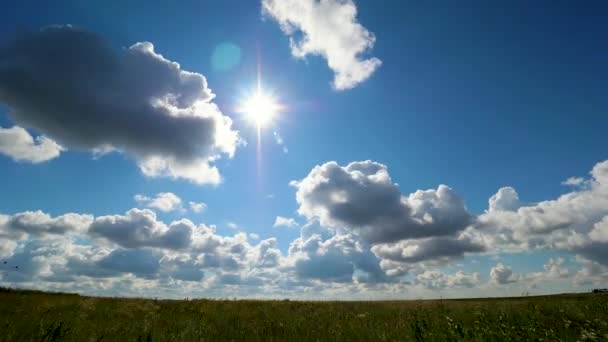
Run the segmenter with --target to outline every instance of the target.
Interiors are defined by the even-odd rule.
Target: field
[[[0,341],[111,341],[115,340],[144,341],[164,341],[171,340],[204,341],[232,340],[237,341],[307,340],[316,341],[329,340],[336,341],[422,341],[496,340],[523,341],[562,341],[608,340],[608,295],[579,294],[514,298],[417,301],[345,302],[262,301],[248,300],[166,300],[87,297],[76,295],[0,289]]]

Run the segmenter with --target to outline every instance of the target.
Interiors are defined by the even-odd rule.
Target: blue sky
[[[49,236],[63,244],[98,248],[80,255],[62,255],[63,263],[31,266],[31,275],[3,274],[3,283],[95,293],[106,291],[89,284],[108,282],[111,294],[159,294],[176,297],[204,283],[205,290],[193,294],[215,296],[297,296],[304,287],[340,298],[367,296],[406,298],[448,296],[515,294],[534,290],[537,283],[551,281],[550,291],[584,290],[608,277],[608,258],[597,252],[608,239],[608,207],[601,170],[606,153],[608,55],[606,5],[596,1],[581,9],[570,2],[514,2],[493,5],[483,1],[421,3],[405,1],[324,1],[325,11],[314,12],[323,5],[311,0],[286,2],[302,6],[299,12],[274,1],[160,1],[48,2],[25,1],[3,8],[0,23],[0,124],[4,131],[14,126],[26,128],[32,137],[47,136],[65,149],[41,162],[24,157],[15,136],[0,130],[0,239],[6,247],[0,253],[8,261],[28,260],[28,246]],[[197,154],[187,158],[214,158],[204,163],[216,167],[222,182],[152,175],[139,169],[152,154],[171,159],[141,142],[147,135],[136,132],[152,125],[163,138],[203,148],[197,137],[184,137],[189,133],[147,122],[156,118],[143,113],[130,124],[119,143],[114,127],[92,143],[86,134],[73,138],[70,125],[30,95],[36,81],[16,90],[7,75],[20,59],[12,42],[31,39],[51,25],[65,25],[58,32],[86,32],[102,39],[118,59],[137,42],[151,42],[156,53],[205,78],[221,115],[230,118],[241,142],[230,142],[234,155],[216,143],[217,156]],[[263,268],[241,254],[236,270],[206,264],[201,256],[221,253],[171,249],[157,241],[129,244],[101,228],[95,233],[89,220],[148,207],[165,228],[120,226],[124,229],[163,231],[175,220],[186,219],[194,225],[215,226],[218,237],[250,234],[246,248],[253,250],[269,239],[279,255],[267,278],[250,276]],[[257,154],[256,127],[238,109],[255,90],[259,65],[263,89],[284,106],[261,132],[261,157]],[[162,255],[156,277],[146,277],[111,256],[113,251]],[[396,216],[388,212],[395,191],[404,199],[419,190],[438,189],[445,183],[461,202],[428,202],[395,200]],[[410,247],[450,240],[477,245],[450,253],[452,242],[413,261],[403,256]],[[38,231],[66,213],[94,216],[60,234]],[[70,257],[91,263],[85,268],[109,268],[106,258],[117,263],[111,276],[99,278],[68,268]],[[382,61],[370,74],[341,88],[336,86],[339,72],[361,74],[357,61]],[[302,246],[311,241],[301,227],[314,225],[330,234],[313,253],[319,262]],[[181,209],[164,211],[152,204],[156,195],[170,192],[182,200]],[[206,275],[193,281],[162,273],[185,265]],[[313,47],[301,47],[305,58],[298,58],[282,21],[290,25],[295,43],[308,36]],[[330,177],[354,178],[358,167],[372,168],[366,182],[354,184]],[[25,220],[32,228],[19,223],[19,213],[38,210],[52,217]],[[511,204],[491,213],[487,203],[494,194]],[[100,141],[115,144],[113,153],[95,154],[92,147]],[[229,293],[221,292],[222,280],[237,276],[241,280]],[[297,227],[273,227],[277,216],[295,219]],[[337,241],[344,238],[362,250],[361,255],[350,253]],[[68,281],[56,281],[42,270],[59,269]],[[326,187],[347,197],[335,201],[325,198]],[[595,204],[582,208],[566,201],[581,197]],[[68,88],[73,78],[54,78],[57,89]],[[319,164],[318,177],[328,177],[325,187],[314,182],[313,168]],[[113,115],[101,109],[98,120],[112,123]],[[189,201],[206,204],[201,213],[188,208]],[[361,271],[376,278],[368,283],[355,279]],[[74,111],[74,122],[87,119],[88,111]],[[339,16],[340,11],[357,8],[355,18]],[[149,72],[141,83],[162,83]],[[12,91],[24,91],[27,104],[17,100]],[[514,205],[512,192],[496,193],[505,186],[516,190]],[[302,8],[312,11],[312,18],[300,18]],[[388,172],[390,180],[368,178]],[[188,85],[180,84],[174,91],[191,91]],[[185,264],[162,264],[181,257]],[[551,236],[539,244],[539,231]],[[579,177],[569,185],[560,184],[570,177]],[[575,244],[566,236],[584,236]],[[222,57],[216,49],[231,46]],[[400,248],[401,258],[387,255]],[[365,271],[362,260],[376,266]],[[372,163],[348,168],[350,162]],[[167,284],[178,284],[179,290],[171,291]],[[555,272],[548,260],[559,261]],[[515,236],[512,241],[500,240],[500,236]],[[67,96],[77,98],[81,92],[71,92]],[[357,52],[356,44],[369,44]],[[138,96],[129,87],[126,95]],[[424,220],[424,209],[433,219]],[[136,194],[150,198],[137,201]]]

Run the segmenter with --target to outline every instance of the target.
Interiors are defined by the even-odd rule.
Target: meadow
[[[572,294],[534,297],[454,300],[339,302],[236,300],[166,300],[88,297],[79,295],[0,289],[0,341],[168,341],[172,340],[195,341],[295,341],[299,340],[316,341],[522,341],[608,341],[608,294]]]

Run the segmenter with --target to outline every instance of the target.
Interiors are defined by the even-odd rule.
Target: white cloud
[[[205,203],[201,202],[196,202],[190,201],[189,204],[190,210],[194,212],[195,213],[201,213],[207,209],[207,205]]]
[[[15,41],[0,50],[0,101],[9,107],[11,119],[24,128],[32,128],[68,148],[91,151],[97,155],[114,151],[121,151],[133,158],[145,175],[187,179],[198,184],[218,184],[222,178],[213,162],[223,156],[232,157],[240,139],[238,133],[232,129],[232,122],[212,101],[214,96],[203,75],[182,69],[178,63],[169,60],[159,54],[150,42],[138,42],[126,49],[114,49],[101,36],[70,26],[51,26],[36,32],[21,35]],[[39,150],[47,150],[46,158],[59,151],[50,141],[41,138]],[[58,56],[52,60],[47,56]]]
[[[0,153],[9,157],[16,161],[20,162],[41,163],[58,157],[64,149],[54,141],[42,135],[35,138],[30,135],[26,130],[18,126],[14,126],[10,128],[4,128],[0,127]]]
[[[160,192],[153,198],[139,194],[135,195],[134,198],[137,202],[143,204],[148,207],[159,210],[163,212],[167,212],[179,210],[183,210],[181,198],[173,193],[169,192]]]
[[[501,210],[490,210],[478,217],[475,224],[467,231],[473,239],[493,249],[511,251],[522,251],[546,249],[567,251],[582,255],[595,261],[608,265],[608,242],[604,238],[604,217],[608,216],[608,161],[596,163],[591,172],[591,178],[583,181],[587,186],[575,189],[555,199],[515,206]],[[519,202],[517,194],[513,189],[509,192],[510,199]],[[504,197],[500,192],[492,198]]]
[[[381,64],[380,60],[374,57],[366,59],[361,56],[372,48],[375,42],[375,36],[357,21],[357,9],[355,3],[351,0],[262,0],[263,13],[277,21],[283,31],[289,38],[292,55],[298,58],[304,58],[308,55],[318,55],[324,57],[335,75],[333,85],[338,90],[350,89],[369,78]]]
[[[608,215],[607,215],[599,222],[595,223],[592,230],[590,231],[589,236],[591,240],[604,243],[608,242]]]
[[[158,221],[154,212],[147,209],[142,210],[138,209],[131,209],[124,215],[114,215],[97,217],[89,227],[89,232],[94,236],[99,236],[119,245],[127,248],[146,247],[158,247],[174,249],[181,249],[189,247],[192,241],[193,232],[196,228],[194,224],[188,220],[175,221],[168,225]]]
[[[294,218],[290,218],[279,216],[277,216],[273,225],[273,227],[287,227],[289,228],[294,227],[298,227],[299,225],[295,219]]]
[[[490,269],[490,277],[491,281],[495,283],[500,285],[517,282],[519,279],[519,275],[513,273],[511,267],[507,265],[501,264],[503,263],[499,263]]]
[[[519,200],[518,195],[514,188],[510,187],[503,187],[498,190],[498,192],[489,199],[489,207],[488,211],[492,212],[499,211],[514,211],[523,205]]]
[[[562,185],[571,186],[580,186],[584,184],[585,183],[585,179],[581,177],[570,177],[561,183]]]
[[[481,282],[480,274],[476,272],[471,274],[468,274],[463,271],[459,271],[451,275],[436,271],[427,270],[417,275],[415,279],[415,283],[429,289],[448,289],[458,287],[472,288],[479,285]]]

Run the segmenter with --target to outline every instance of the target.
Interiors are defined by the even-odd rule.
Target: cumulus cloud
[[[221,178],[217,169],[212,163],[223,155],[233,156],[239,140],[238,133],[232,129],[231,119],[223,115],[212,101],[214,97],[203,75],[181,69],[180,65],[161,56],[150,42],[140,42],[122,50],[113,49],[105,40],[93,33],[69,26],[51,26],[39,31],[22,35],[10,44],[0,48],[0,101],[10,107],[10,116],[19,126],[35,129],[65,147],[98,152],[120,151],[129,155],[137,161],[145,175],[188,179],[199,184],[218,183]],[[50,143],[40,140],[48,150]]]
[[[380,267],[386,275],[395,277],[403,275],[412,270],[417,263],[428,262],[436,265],[448,263],[455,259],[462,258],[465,254],[485,251],[484,245],[472,239],[464,230],[474,222],[474,218],[467,210],[462,199],[450,188],[441,184],[437,189],[419,190],[408,195],[403,195],[397,185],[393,183],[385,165],[371,161],[352,162],[344,167],[334,162],[329,162],[315,167],[304,179],[291,183],[297,188],[296,199],[299,205],[298,212],[309,220],[317,220],[321,226],[330,228],[339,235],[351,235],[380,259]]]
[[[471,223],[473,218],[468,212],[462,199],[450,188],[441,184],[437,189],[419,190],[407,196],[402,195],[397,185],[393,183],[385,165],[371,161],[351,162],[345,168],[332,161],[315,167],[303,180],[291,183],[297,188],[296,199],[299,205],[298,212],[309,219],[319,219],[322,225],[337,228],[344,228],[357,234],[370,243],[393,242],[406,239],[454,235]]]
[[[290,245],[286,259],[286,263],[298,279],[314,279],[329,282],[351,282],[355,280],[362,282],[373,282],[387,279],[379,266],[379,261],[370,251],[368,247],[352,235],[336,235],[329,229],[321,226],[317,221],[311,221],[302,227],[300,237],[293,241]],[[360,273],[359,277],[355,277],[355,272]]]
[[[146,205],[147,207],[159,210],[163,212],[168,212],[178,210],[183,210],[181,198],[173,193],[169,192],[160,192],[153,198],[139,194],[135,195],[134,198],[137,202]]]
[[[160,247],[172,249],[183,249],[190,246],[195,225],[190,221],[185,219],[179,221],[175,221],[168,225],[158,221],[154,212],[150,210],[131,209],[124,215],[101,216],[96,218],[89,227],[90,234],[102,237],[121,246],[128,248],[147,247]]]
[[[492,282],[502,285],[505,284],[517,282],[519,279],[519,275],[513,273],[511,267],[507,265],[501,264],[503,263],[499,263],[490,269],[490,278]]]
[[[299,225],[295,219],[294,218],[290,218],[279,216],[277,216],[273,225],[273,227],[287,227],[289,228],[294,227],[298,227]]]
[[[351,0],[262,0],[263,13],[277,21],[283,31],[289,38],[292,55],[298,58],[304,58],[308,55],[318,55],[326,58],[329,68],[335,73],[333,85],[338,91],[352,88],[369,78],[381,64],[380,60],[374,57],[366,58],[361,56],[374,46],[375,36],[357,21],[357,9],[355,3]]]
[[[607,243],[608,241],[608,215],[607,215],[599,222],[595,223],[592,230],[590,231],[589,236],[591,240],[602,243]]]
[[[492,196],[489,200],[489,206],[488,211],[492,212],[501,211],[514,211],[521,207],[522,203],[519,201],[519,197],[517,193],[514,188],[510,187],[504,187],[499,189],[497,193]]]
[[[73,233],[81,233],[86,230],[88,226],[94,218],[90,215],[70,213],[55,217],[52,217],[48,214],[41,211],[26,211],[10,216],[4,215],[0,215],[0,237],[4,237],[16,239],[22,239],[30,236],[61,235]]]
[[[445,289],[459,287],[471,288],[480,285],[480,274],[476,272],[474,273],[468,274],[463,271],[459,271],[452,275],[443,273],[438,271],[432,271],[428,270],[417,275],[415,279],[415,283],[429,289]]]
[[[42,212],[27,212],[10,215],[0,215],[0,255],[4,256],[0,274],[0,282],[19,282],[26,286],[34,284],[81,284],[92,280],[101,287],[124,281],[135,282],[147,287],[159,287],[161,283],[180,281],[187,282],[199,282],[200,286],[223,286],[222,280],[229,281],[231,275],[239,279],[239,285],[274,284],[280,277],[279,266],[283,257],[274,238],[263,240],[251,245],[245,233],[238,233],[232,236],[217,235],[215,227],[202,224],[198,226],[187,220],[183,220],[167,223],[158,220],[151,210],[132,209],[124,215],[99,216],[95,218],[89,215],[67,214],[55,217]],[[8,272],[3,265],[19,265]]]
[[[35,138],[30,135],[26,130],[18,126],[14,126],[10,128],[4,128],[0,127],[0,153],[9,157],[16,161],[20,162],[41,163],[55,158],[59,156],[63,148],[54,141],[42,135]]]
[[[473,229],[469,231],[471,238],[490,247],[510,251],[520,251],[546,249],[574,252],[601,263],[608,265],[608,243],[604,238],[605,218],[608,214],[608,161],[596,163],[591,172],[591,178],[583,181],[587,186],[575,189],[555,199],[535,203],[512,205],[519,202],[517,193],[511,187],[507,193],[502,189],[493,197],[495,201],[490,201],[490,210],[478,217]]]
[[[433,237],[435,238],[413,239],[403,240],[395,243],[387,244],[379,244],[372,247],[372,252],[383,259],[399,262],[411,263],[415,263],[427,260],[443,260],[446,262],[455,258],[459,258],[463,257],[465,253],[472,253],[485,251],[484,247],[469,240],[465,237],[454,238],[450,237]]]

